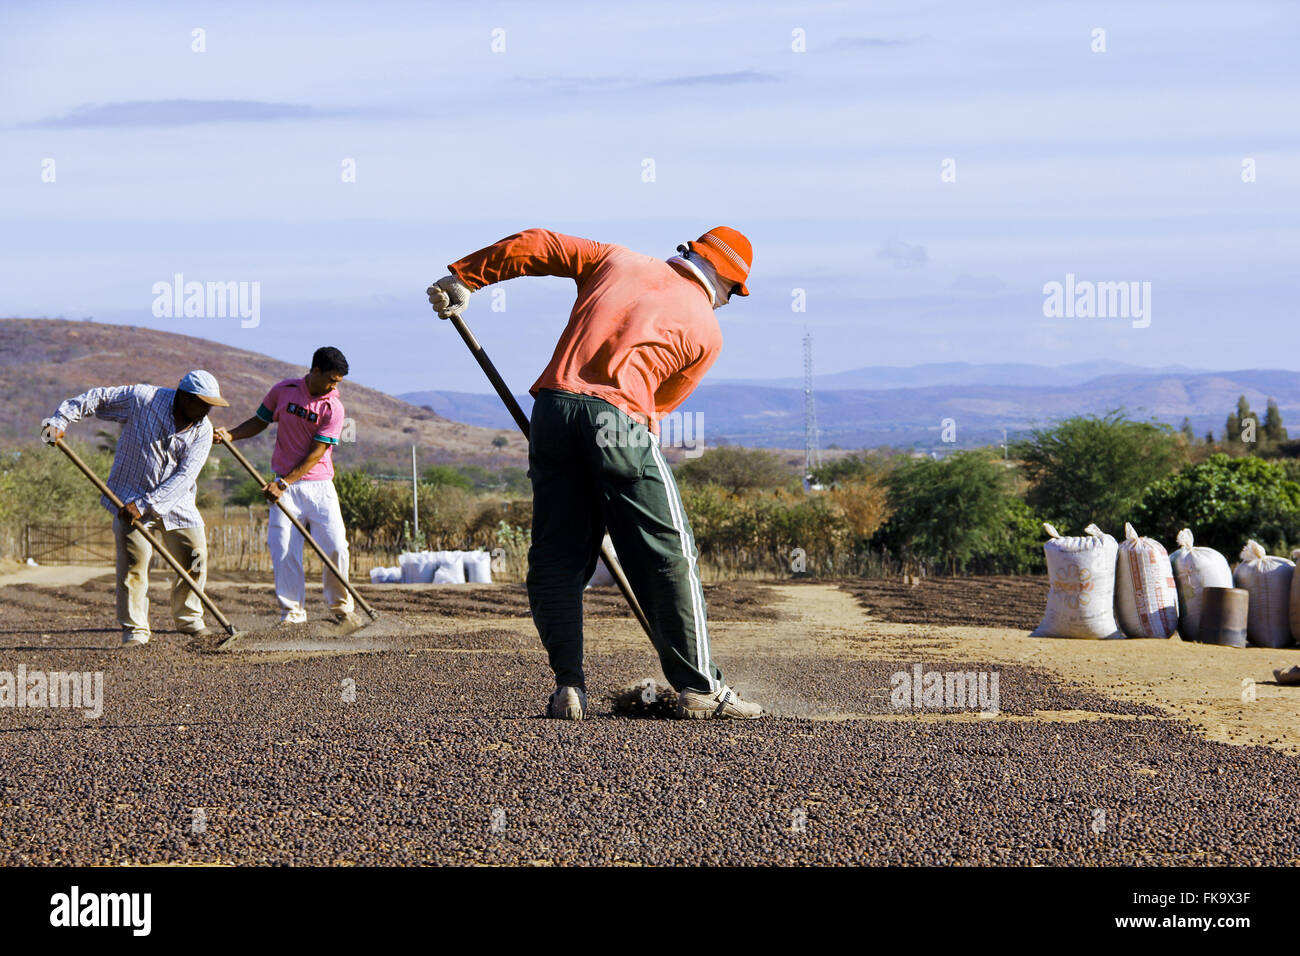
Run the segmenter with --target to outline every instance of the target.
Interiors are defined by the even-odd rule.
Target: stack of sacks
[[[1206,547],[1194,547],[1191,529],[1184,529],[1177,534],[1178,549],[1170,555],[1178,592],[1180,607],[1178,631],[1183,641],[1199,641],[1205,588],[1233,588],[1233,575],[1226,558],[1214,549]]]
[[[1116,602],[1120,627],[1128,638],[1169,639],[1178,628],[1178,596],[1170,560],[1165,548],[1153,539],[1140,537],[1131,524],[1125,523],[1125,543],[1118,545],[1118,569],[1116,575]]]
[[[1068,638],[1119,639],[1124,637],[1116,625],[1114,609],[1115,574],[1118,546],[1114,538],[1105,534],[1094,523],[1086,527],[1084,537],[1063,537],[1049,524],[1043,524],[1044,529],[1051,539],[1043,546],[1051,585],[1045,614],[1039,626],[1031,635]]]
[[[491,557],[488,552],[477,550],[473,551],[436,551],[405,552],[399,555],[400,579],[402,583],[460,584],[469,582],[491,583]]]
[[[1291,643],[1291,595],[1295,564],[1287,558],[1268,556],[1264,548],[1252,538],[1241,553],[1241,561],[1234,573],[1235,586],[1249,591],[1247,634],[1249,643],[1256,646],[1272,648],[1285,647]]]
[[[370,572],[370,578],[372,583],[400,583],[402,579],[402,570],[401,566],[388,568],[380,567],[372,568]]]

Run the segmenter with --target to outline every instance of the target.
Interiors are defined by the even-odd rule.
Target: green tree
[[[8,514],[10,523],[62,523],[102,517],[106,522],[112,517],[99,503],[99,494],[83,474],[56,448],[34,444],[28,451],[0,451],[0,475],[4,476],[4,503],[0,505],[0,511]],[[75,439],[68,443],[100,477],[106,479],[111,471],[112,454]]]
[[[864,453],[860,456],[850,455],[825,463],[822,467],[814,469],[812,475],[815,482],[827,488],[859,481],[877,476],[888,467],[886,460],[880,456],[870,456]]]
[[[1247,445],[1249,450],[1254,448],[1253,442],[1258,441],[1258,418],[1252,410],[1246,397],[1242,394],[1238,400],[1235,411],[1228,416],[1225,425],[1224,444],[1235,445]],[[1245,441],[1249,438],[1250,442]]]
[[[1139,530],[1172,548],[1176,533],[1184,527],[1191,528],[1197,543],[1213,547],[1234,560],[1248,539],[1253,538],[1275,553],[1286,554],[1289,547],[1300,546],[1300,484],[1288,477],[1288,469],[1283,464],[1250,457],[1233,458],[1221,453],[1153,484],[1144,495],[1131,520]]]
[[[796,479],[790,467],[775,453],[762,449],[752,449],[735,446],[722,446],[710,449],[698,458],[690,459],[678,465],[674,470],[675,476],[683,482],[700,485],[714,484],[734,495],[751,490],[790,487]]]
[[[409,485],[402,482],[381,482],[361,469],[337,468],[334,482],[345,524],[353,533],[365,536],[368,542],[373,542],[376,537],[392,537],[396,535],[404,517],[409,517],[411,501]]]
[[[1263,434],[1266,441],[1275,444],[1288,440],[1288,434],[1283,422],[1279,407],[1274,399],[1268,398],[1265,420],[1263,426]]]
[[[1013,476],[1001,461],[983,450],[957,452],[939,460],[924,458],[902,460],[887,477],[891,516],[875,537],[875,542],[897,554],[908,554],[944,564],[954,573],[978,559],[990,559],[1004,551],[1008,543],[1008,526],[1017,524],[1023,512],[1017,503]]]
[[[1108,530],[1120,529],[1148,486],[1172,473],[1183,460],[1177,437],[1167,425],[1129,420],[1122,411],[1113,411],[1102,417],[1084,416],[1071,418],[1049,429],[1037,430],[1017,445],[1014,454],[1022,460],[1031,485],[1026,498],[1032,509],[1056,522],[1065,533],[1079,534],[1086,525],[1093,522]]]
[[[1197,442],[1197,437],[1194,429],[1188,417],[1184,417],[1180,430],[1189,445],[1193,445]]]
[[[421,483],[437,487],[445,486],[470,490],[473,486],[473,482],[462,470],[449,465],[435,464],[426,468],[421,477]],[[480,467],[480,471],[486,471]]]
[[[241,481],[232,488],[226,498],[227,503],[241,507],[259,504],[266,501],[262,491],[262,486],[256,481],[250,477]]]

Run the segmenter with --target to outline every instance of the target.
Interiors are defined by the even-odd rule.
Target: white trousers
[[[296,481],[282,493],[280,500],[306,528],[347,579],[349,556],[345,528],[333,480]],[[306,587],[303,560],[304,539],[279,508],[271,506],[268,527],[268,546],[273,564],[277,601],[282,622],[301,623],[307,620],[305,605]],[[353,601],[343,584],[326,568],[323,572],[324,599],[332,611],[352,612]]]

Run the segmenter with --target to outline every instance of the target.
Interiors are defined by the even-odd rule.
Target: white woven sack
[[[613,576],[602,557],[598,559],[592,576],[587,583],[586,587],[608,586],[615,583]],[[602,545],[613,554],[613,544],[607,533],[602,540]],[[617,554],[614,559],[617,560]]]
[[[425,551],[419,552],[404,552],[399,555],[399,564],[402,583],[410,584],[415,583],[432,583],[434,571],[434,563],[429,552]]]
[[[463,567],[459,565],[441,564],[436,566],[432,583],[437,584],[462,584],[466,582],[463,575]],[[460,573],[457,572],[460,567]]]
[[[1178,549],[1170,554],[1171,565],[1173,569],[1179,598],[1179,612],[1178,631],[1183,641],[1199,641],[1201,621],[1205,588],[1233,588],[1232,571],[1225,557],[1214,549],[1195,545],[1191,529],[1182,529],[1177,536]]]
[[[402,570],[402,584],[433,584],[433,571],[437,565],[429,551],[404,551],[398,557],[398,565]]]
[[[1241,561],[1234,573],[1235,586],[1249,591],[1247,637],[1251,645],[1272,648],[1285,647],[1291,643],[1290,613],[1290,600],[1295,564],[1287,558],[1269,556],[1261,545],[1252,539],[1241,552]]]
[[[465,583],[463,552],[459,551],[439,551],[429,553],[436,569],[433,579],[434,583]]]
[[[491,556],[489,552],[480,550],[465,553],[464,563],[466,580],[471,583],[491,583]]]
[[[1044,529],[1051,539],[1043,545],[1051,587],[1043,620],[1031,636],[1096,639],[1120,639],[1124,636],[1117,627],[1114,612],[1114,588],[1118,546],[1114,538],[1104,533],[1094,524],[1089,524],[1083,537],[1063,537],[1049,524],[1043,524]]]
[[[1125,542],[1119,544],[1115,588],[1119,625],[1128,638],[1167,639],[1175,633],[1178,625],[1178,607],[1177,590],[1169,557],[1164,547],[1153,539],[1139,536],[1131,524],[1125,523]]]
[[[1293,640],[1300,643],[1300,574],[1293,572],[1289,607],[1290,605],[1290,625]],[[1300,560],[1300,550],[1292,551],[1291,558],[1293,562]]]

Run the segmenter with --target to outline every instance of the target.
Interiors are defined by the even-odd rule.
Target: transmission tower
[[[810,332],[806,329],[803,339],[804,358],[805,396],[805,478],[808,485],[812,484],[813,471],[821,466],[820,439],[817,422],[813,386],[812,339]]]

